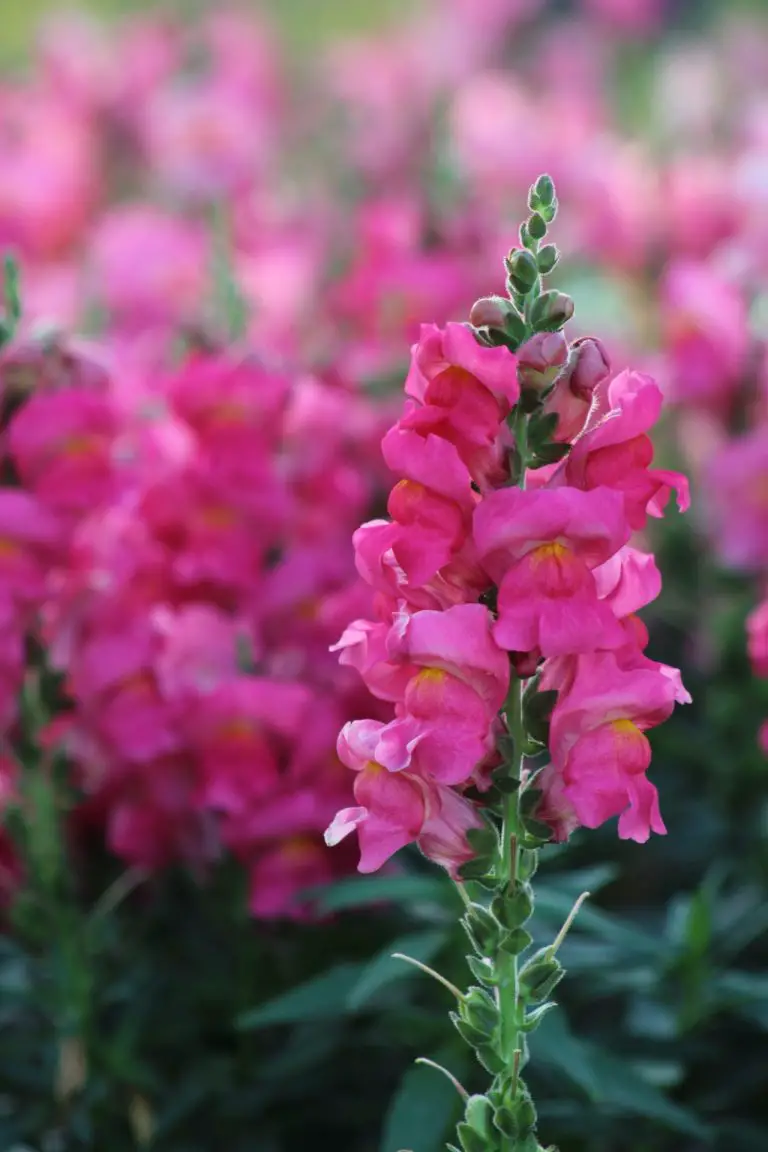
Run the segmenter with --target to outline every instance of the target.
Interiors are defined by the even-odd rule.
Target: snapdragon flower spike
[[[353,536],[358,572],[374,591],[375,620],[354,620],[334,647],[343,664],[356,668],[374,696],[394,704],[395,719],[353,719],[343,727],[337,746],[340,762],[354,771],[354,806],[341,809],[325,834],[331,845],[357,832],[361,872],[377,870],[401,848],[413,843],[461,883],[477,879],[495,892],[491,900],[471,889],[463,922],[473,947],[472,972],[482,985],[459,997],[454,1024],[494,1078],[486,1096],[469,1098],[457,1141],[466,1152],[542,1152],[536,1136],[536,1112],[521,1075],[527,1056],[524,1027],[564,973],[555,954],[571,917],[554,943],[519,964],[532,939],[523,926],[533,909],[530,883],[537,846],[618,817],[618,836],[640,842],[665,831],[656,788],[647,777],[652,752],[646,733],[689,698],[677,671],[647,657],[648,630],[636,613],[658,596],[662,579],[653,557],[634,548],[631,534],[662,513],[672,487],[687,506],[687,481],[675,473],[652,469],[651,427],[659,415],[662,394],[651,378],[626,371],[610,381],[608,356],[598,341],[584,338],[570,349],[562,328],[574,309],[571,299],[541,289],[541,272],[552,268],[554,248],[538,250],[557,207],[552,181],[542,176],[528,194],[531,214],[506,262],[510,300],[486,297],[471,311],[481,330],[459,325],[423,328],[412,355],[404,414],[382,441],[385,460],[399,479],[388,501],[389,520],[371,521]],[[525,757],[548,747],[549,763],[532,777]]]

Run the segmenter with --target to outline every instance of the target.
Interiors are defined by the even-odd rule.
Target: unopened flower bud
[[[547,228],[546,222],[539,212],[533,212],[527,222],[528,234],[536,241],[543,239],[546,234]]]
[[[544,1001],[564,975],[564,969],[548,947],[540,950],[531,957],[521,970],[519,979],[522,993],[529,1002]]]
[[[493,1133],[492,1121],[493,1113],[493,1108],[487,1097],[473,1094],[468,1100],[466,1104],[465,1120],[469,1127],[482,1136],[489,1138]]]
[[[590,401],[596,388],[609,376],[611,368],[610,361],[607,351],[601,341],[592,337],[585,337],[574,341],[571,351],[572,366],[569,362],[568,372],[570,379],[569,387],[572,393],[582,399]]]
[[[553,181],[549,175],[543,174],[536,181],[532,187],[529,194],[529,205],[532,209],[541,206],[549,206],[555,201],[555,189]]]
[[[574,312],[574,303],[571,297],[555,290],[544,293],[536,299],[531,310],[531,323],[536,331],[554,332],[563,327],[571,318]]]
[[[472,306],[469,316],[470,324],[477,328],[486,327],[504,330],[507,316],[515,311],[514,306],[507,298],[497,296],[479,298]]]
[[[581,432],[588,415],[595,391],[610,375],[610,362],[603,344],[597,339],[587,337],[574,341],[567,366],[557,379],[554,388],[544,402],[544,414],[557,414],[558,422],[550,438],[557,443],[570,443]]]
[[[518,361],[518,377],[522,388],[540,393],[546,390],[553,382],[568,359],[568,343],[562,332],[541,332],[536,334],[520,347],[517,353]]]
[[[524,295],[529,292],[538,279],[539,273],[536,259],[531,252],[524,248],[511,250],[506,260],[509,283],[514,290]]]

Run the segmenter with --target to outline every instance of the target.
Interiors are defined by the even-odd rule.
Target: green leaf
[[[350,877],[323,888],[312,890],[313,895],[322,911],[334,912],[363,907],[384,902],[402,904],[422,915],[424,910],[423,905],[431,904],[453,912],[460,903],[455,890],[448,879],[437,876],[406,874],[407,875]]]
[[[359,1009],[384,987],[395,981],[421,974],[415,967],[392,957],[392,953],[401,953],[427,964],[440,950],[446,940],[446,931],[439,929],[411,933],[394,940],[377,954],[363,969],[360,977],[350,990],[347,999],[347,1004],[353,1011]]]
[[[379,1152],[399,1152],[403,1149],[414,1148],[421,1152],[441,1152],[446,1140],[456,1123],[461,1110],[461,1100],[452,1084],[435,1069],[419,1065],[406,1072],[392,1101],[384,1125]],[[437,1063],[446,1067],[460,1079],[465,1068],[457,1068],[455,1050],[441,1051],[429,1057]]]
[[[236,1027],[241,1030],[251,1030],[279,1024],[299,1023],[308,1020],[317,1020],[331,1018],[346,1014],[349,1010],[348,1002],[349,990],[359,978],[363,967],[360,963],[347,962],[337,965],[326,972],[290,990],[266,1003],[239,1015],[236,1020]]]
[[[582,1041],[571,1033],[563,1011],[547,1015],[531,1039],[534,1060],[548,1064],[581,1088],[594,1103],[606,1108],[656,1121],[669,1129],[702,1138],[708,1137],[707,1129],[687,1110],[667,1099],[664,1094],[640,1076],[628,1062],[604,1051],[594,1044]]]

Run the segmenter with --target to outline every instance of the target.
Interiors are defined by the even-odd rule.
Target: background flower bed
[[[597,894],[562,951],[569,978],[559,995],[568,1012],[536,1035],[536,1097],[562,1151],[756,1149],[765,1141],[765,760],[756,737],[768,710],[768,692],[748,666],[744,621],[760,595],[760,560],[739,575],[722,562],[711,475],[723,430],[760,422],[761,295],[765,282],[761,68],[768,32],[708,31],[693,53],[661,36],[625,38],[606,20],[565,31],[563,5],[553,5],[544,29],[514,24],[509,3],[483,29],[456,3],[453,41],[444,8],[430,30],[401,27],[354,52],[330,46],[318,110],[295,96],[317,80],[284,81],[262,39],[221,40],[224,66],[242,62],[242,87],[211,84],[231,133],[213,133],[216,162],[209,172],[204,135],[181,130],[197,89],[165,82],[161,37],[149,36],[116,68],[110,41],[57,32],[34,58],[44,78],[7,95],[3,240],[19,253],[25,314],[91,330],[106,359],[119,430],[135,436],[147,390],[168,396],[179,336],[238,346],[278,360],[290,400],[265,457],[300,509],[290,548],[314,540],[340,557],[351,529],[381,498],[377,448],[418,322],[459,317],[495,274],[530,177],[550,165],[559,177],[564,209],[558,240],[579,253],[562,274],[579,286],[579,332],[612,323],[615,361],[640,350],[679,404],[659,451],[692,460],[697,479],[693,523],[672,517],[653,538],[665,576],[664,595],[648,616],[653,657],[680,666],[695,702],[654,735],[654,770],[669,834],[638,850],[606,830],[550,851],[539,898],[539,933],[546,939],[585,886]],[[8,925],[1,943],[0,1145],[54,1148],[360,1148],[440,1148],[453,1119],[451,1086],[410,1060],[421,1052],[437,1057],[471,1087],[474,1073],[454,1044],[441,995],[387,958],[396,950],[463,970],[452,889],[413,855],[392,876],[328,883],[330,869],[352,870],[319,847],[325,812],[316,814],[306,869],[279,854],[254,894],[253,870],[273,849],[236,847],[179,864],[163,825],[144,854],[134,835],[117,839],[104,812],[123,811],[108,788],[88,832],[68,816],[84,789],[69,760],[47,776],[35,732],[42,719],[27,692],[12,740],[23,766],[26,806],[8,805],[9,836],[27,871],[10,870]],[[337,675],[325,650],[347,622],[331,601],[355,575],[350,563],[306,562],[265,623],[270,660],[297,645],[309,660],[303,682]],[[24,326],[3,361],[6,396],[21,358],[39,388],[46,356]],[[508,57],[520,71],[500,74],[493,20],[511,21]],[[317,882],[313,917],[294,921],[290,897]],[[759,461],[725,507],[726,520],[760,485]],[[259,520],[265,572],[273,571],[269,532],[285,533],[282,512],[276,529]],[[161,59],[137,94],[135,62]],[[694,261],[694,278],[661,272]],[[748,537],[761,541],[760,501]],[[47,144],[67,132],[68,156]],[[255,631],[260,602],[243,608]],[[320,741],[332,757],[334,723]],[[364,415],[347,433],[350,405]],[[171,46],[191,35],[173,26]]]

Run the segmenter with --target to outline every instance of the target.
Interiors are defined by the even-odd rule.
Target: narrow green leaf
[[[417,905],[431,904],[453,911],[459,903],[456,892],[447,877],[406,874],[407,875],[350,877],[312,893],[322,911],[335,912],[386,902],[402,904],[415,909]]]
[[[253,1009],[241,1014],[236,1020],[236,1027],[241,1030],[251,1030],[279,1024],[299,1023],[311,1019],[326,1019],[346,1014],[349,1010],[348,1003],[349,990],[359,978],[363,966],[358,963],[342,963],[322,974]]]
[[[667,1099],[662,1092],[648,1082],[626,1061],[604,1051],[594,1044],[580,1040],[571,1033],[564,1012],[548,1014],[530,1040],[534,1059],[550,1065],[584,1091],[596,1105],[653,1120],[674,1131],[707,1138],[707,1129],[687,1110]]]
[[[359,978],[352,986],[347,997],[348,1007],[354,1011],[359,1009],[382,989],[392,982],[419,975],[418,969],[392,957],[392,953],[401,953],[427,964],[440,950],[446,939],[446,932],[440,928],[407,934],[394,940],[377,954],[363,969]]]
[[[461,1099],[449,1081],[433,1069],[420,1065],[411,1069],[405,1074],[393,1099],[385,1121],[379,1152],[399,1152],[403,1149],[414,1148],[421,1152],[441,1152],[447,1138],[457,1122],[462,1106]],[[429,1058],[446,1067],[461,1080],[465,1068],[457,1068],[455,1050],[433,1053]]]

